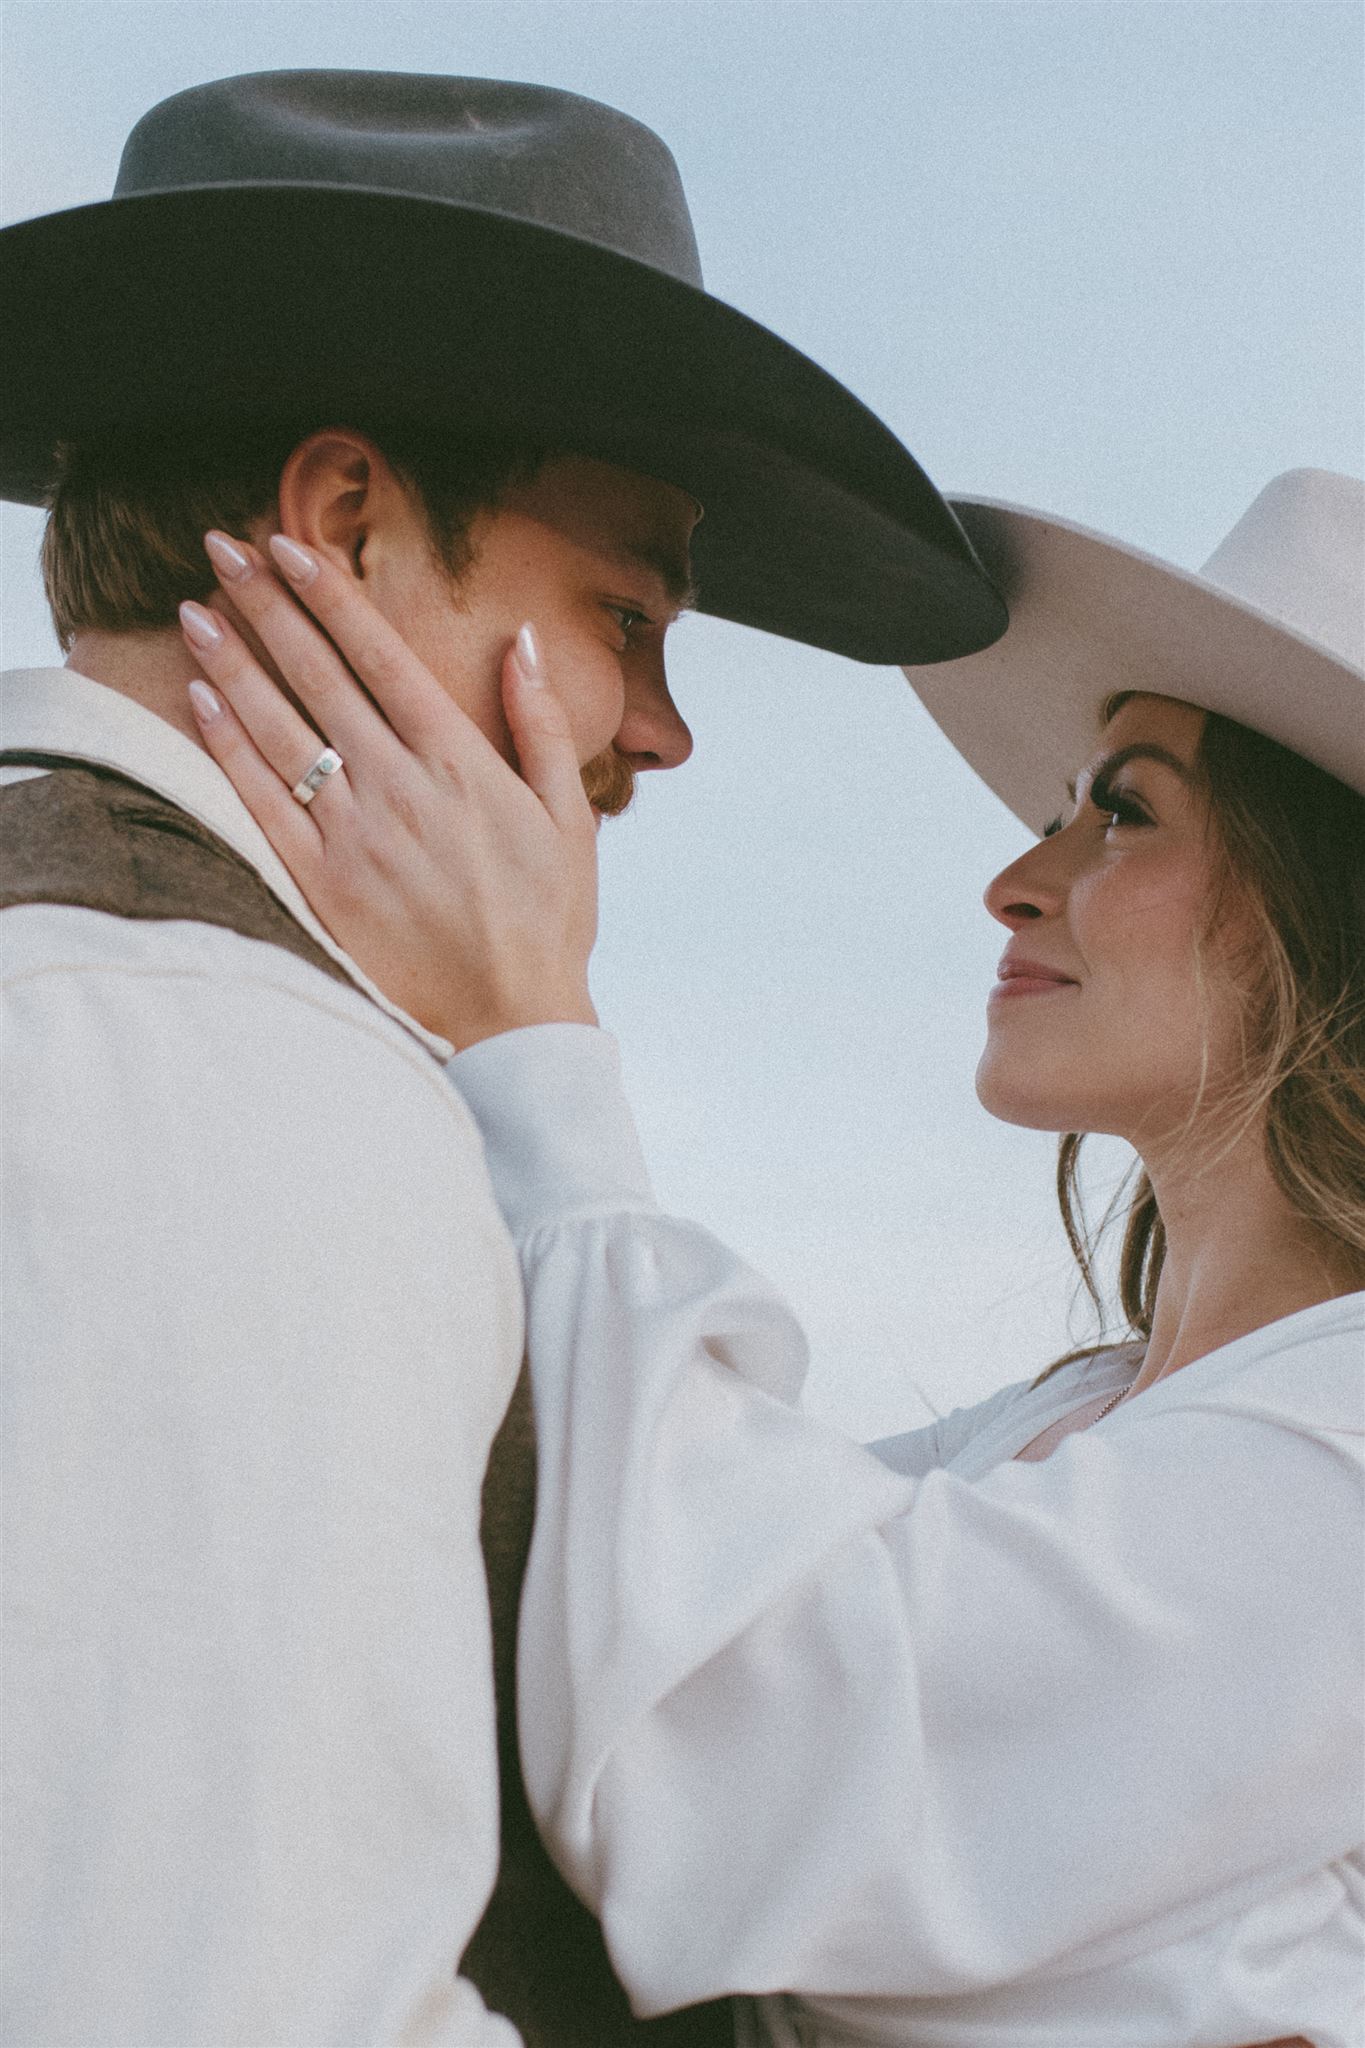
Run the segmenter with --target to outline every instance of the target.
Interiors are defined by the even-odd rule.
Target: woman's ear
[[[281,473],[278,506],[279,532],[324,555],[359,579],[364,575],[363,550],[376,525],[394,512],[394,493],[402,493],[396,476],[384,453],[362,433],[344,427],[315,431],[292,450]]]

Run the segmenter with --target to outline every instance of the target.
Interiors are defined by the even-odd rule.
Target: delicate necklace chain
[[[1132,1391],[1137,1377],[1145,1364],[1146,1352],[1145,1346],[1138,1355],[1133,1379],[1110,1398],[1092,1419],[1088,1427],[1092,1427],[1107,1417]],[[1130,1353],[1135,1347],[1129,1346]]]

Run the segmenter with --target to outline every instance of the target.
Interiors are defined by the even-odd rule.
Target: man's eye
[[[648,616],[635,607],[609,602],[606,608],[618,622],[628,638],[639,628],[648,626],[652,623]]]

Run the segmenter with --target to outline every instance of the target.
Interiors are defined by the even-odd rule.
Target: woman
[[[703,1231],[658,1212],[586,985],[595,880],[590,815],[554,698],[509,661],[507,715],[533,801],[395,646],[376,664],[353,583],[325,563],[307,565],[306,603],[398,726],[420,705],[459,789],[373,719],[365,778],[335,835],[303,815],[229,713],[205,737],[339,938],[361,959],[388,960],[405,921],[403,998],[462,1047],[451,1072],[483,1129],[494,1182],[523,1259],[540,1457],[537,1535],[522,1606],[522,1747],[530,1796],[564,1871],[602,1918],[616,1964],[645,2012],[738,1990],[747,2040],[787,2048],[913,2043],[917,2048],[1359,2042],[1361,2020],[1360,1511],[1365,1259],[1365,681],[1357,648],[1362,490],[1348,480],[1301,473],[1269,486],[1198,580],[1040,515],[980,505],[960,509],[1011,599],[1012,627],[994,652],[911,678],[966,754],[1043,837],[989,886],[986,907],[1008,932],[977,1086],[996,1116],[1061,1132],[1068,1220],[1077,1133],[1123,1135],[1143,1162],[1124,1262],[1131,1337],[870,1453],[796,1411],[804,1340],[767,1286]],[[339,658],[318,645],[286,669],[301,695],[349,687]],[[298,720],[293,773],[316,754],[317,735]],[[457,893],[427,879],[451,860],[465,880]],[[240,691],[240,648],[214,678]]]

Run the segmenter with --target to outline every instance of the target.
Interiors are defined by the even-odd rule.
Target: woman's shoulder
[[[1173,1411],[1211,1408],[1338,1439],[1365,1431],[1365,1291],[1323,1302],[1233,1339],[1150,1387],[1139,1402],[1118,1410],[1115,1418],[1134,1424]],[[1008,1384],[981,1402],[952,1411],[925,1428],[883,1439],[867,1446],[884,1465],[913,1479],[959,1463],[969,1477],[1012,1455],[1021,1443],[1082,1403],[1115,1393],[1131,1381],[1141,1362],[1143,1344],[1135,1340],[1095,1348],[1069,1356],[1045,1375]]]
[[[1012,1433],[1025,1412],[1048,1419],[1101,1392],[1112,1392],[1129,1380],[1139,1364],[1142,1346],[1124,1343],[1099,1347],[1067,1357],[1040,1380],[1037,1375],[1008,1384],[980,1402],[954,1410],[927,1427],[873,1442],[867,1446],[885,1465],[910,1477],[922,1477],[929,1471],[951,1465],[969,1446],[999,1429]]]
[[[1355,1292],[1310,1306],[1222,1344],[1149,1389],[1150,1413],[1160,1407],[1211,1407],[1314,1432],[1357,1434],[1365,1431],[1365,1292]]]

